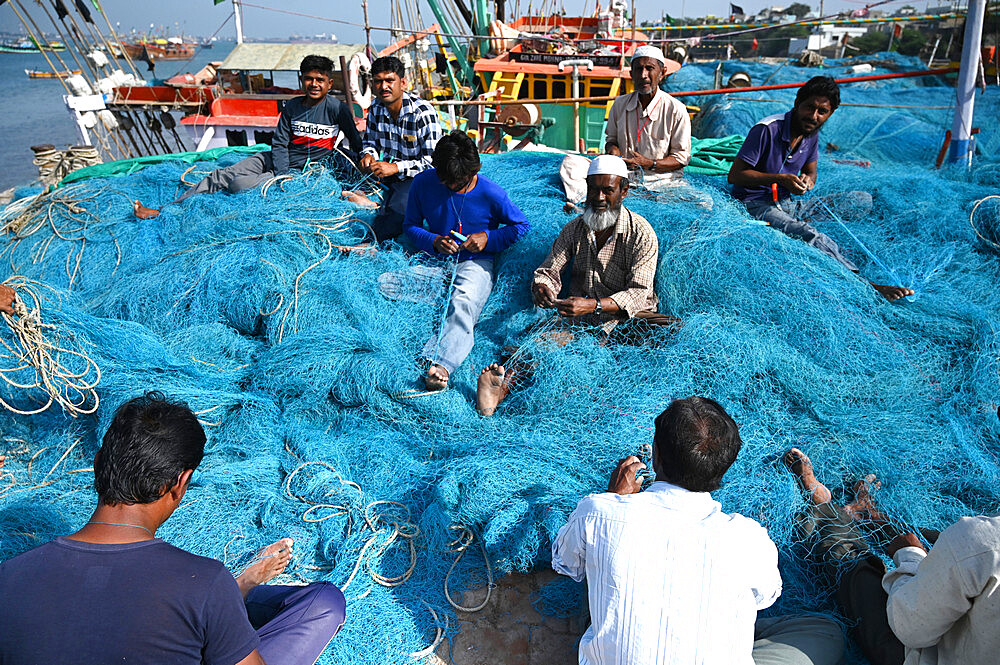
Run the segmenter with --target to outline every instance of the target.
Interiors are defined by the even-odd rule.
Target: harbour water
[[[42,53],[29,54],[0,54],[0,82],[4,91],[0,98],[0,157],[0,190],[31,183],[37,177],[37,170],[33,164],[30,146],[49,143],[61,148],[79,142],[74,120],[63,102],[64,90],[58,79],[29,79],[23,70],[32,69],[51,71]],[[178,73],[196,72],[209,62],[223,60],[235,44],[231,42],[217,42],[213,49],[199,49],[190,61],[163,61],[156,63],[155,77],[166,79]],[[78,68],[67,51],[60,54],[71,68]],[[151,77],[145,63],[136,63],[148,81]]]

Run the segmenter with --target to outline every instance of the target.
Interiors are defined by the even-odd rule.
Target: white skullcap
[[[587,174],[588,177],[594,175],[615,175],[627,179],[629,176],[628,167],[625,161],[617,156],[608,154],[597,156],[590,164]]]
[[[634,62],[637,58],[646,57],[656,60],[662,65],[666,63],[665,56],[660,48],[650,45],[644,45],[637,48],[632,55],[632,61]]]

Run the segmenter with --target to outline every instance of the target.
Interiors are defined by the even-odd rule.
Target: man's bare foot
[[[810,493],[812,502],[817,505],[829,502],[831,498],[831,493],[825,486],[816,479],[811,462],[807,455],[797,448],[792,448],[783,456],[783,461],[793,474],[797,476],[800,484],[805,491]]]
[[[578,206],[571,202],[567,201],[563,207],[564,212],[568,214],[578,214],[582,212]]]
[[[487,417],[493,415],[497,407],[507,395],[509,390],[504,381],[506,372],[503,366],[493,363],[482,370],[478,382],[476,400],[476,408],[481,415]]]
[[[365,242],[360,244],[352,246],[336,246],[341,254],[345,256],[352,254],[371,257],[377,255],[377,248],[369,243]]]
[[[864,479],[857,482],[854,487],[855,498],[853,502],[844,505],[845,512],[856,520],[868,519],[877,524],[883,524],[889,521],[875,506],[872,499],[871,493],[881,488],[881,482],[876,479],[876,474],[869,474]]]
[[[133,209],[135,217],[142,219],[151,219],[156,217],[160,214],[160,210],[149,208],[144,206],[138,201],[134,201]]]
[[[341,194],[344,199],[360,207],[374,209],[378,207],[378,205],[365,195],[355,191],[345,190]]]
[[[911,289],[904,287],[884,285],[877,284],[873,282],[869,282],[881,295],[891,302],[904,297],[912,296],[915,292]]]
[[[291,558],[293,541],[291,538],[283,538],[261,549],[257,554],[253,563],[244,570],[236,579],[244,598],[254,588],[269,581],[278,575],[285,569]]]
[[[425,384],[428,390],[435,391],[443,390],[447,388],[449,380],[449,372],[442,366],[438,364],[433,364],[428,370],[425,380]]]

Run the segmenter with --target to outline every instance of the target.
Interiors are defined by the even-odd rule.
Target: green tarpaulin
[[[57,186],[62,186],[78,181],[92,178],[128,175],[151,165],[169,161],[182,161],[190,163],[201,161],[214,161],[227,154],[234,153],[251,154],[265,150],[269,150],[270,146],[266,144],[257,144],[252,146],[219,147],[202,152],[187,152],[158,155],[122,160],[86,167],[73,171],[60,181]]]
[[[685,172],[707,175],[727,175],[734,160],[744,141],[744,137],[734,135],[722,138],[699,139],[692,137],[692,156],[690,162],[685,168]]]

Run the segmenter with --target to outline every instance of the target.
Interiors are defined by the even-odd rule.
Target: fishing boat
[[[29,69],[24,69],[25,73],[29,78],[40,79],[63,78],[73,75],[77,75],[81,74],[81,70],[65,71],[56,73],[49,71]]]
[[[144,39],[132,42],[127,42],[123,44],[124,49],[128,56],[134,59],[149,59],[154,61],[163,60],[187,60],[193,57],[199,45],[194,43],[185,42],[178,37],[160,38]]]
[[[10,41],[0,44],[0,53],[40,53],[43,51],[65,51],[66,47],[62,42],[55,41],[49,42],[43,47],[38,45],[34,40],[24,39],[14,41]]]

